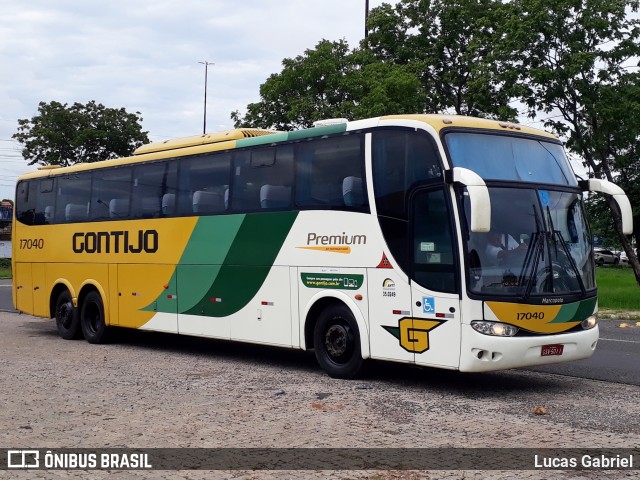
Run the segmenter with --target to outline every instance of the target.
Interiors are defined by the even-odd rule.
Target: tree
[[[93,162],[130,155],[134,149],[149,141],[146,132],[142,131],[140,113],[130,114],[123,108],[118,109],[108,108],[91,100],[85,105],[76,102],[70,106],[53,101],[49,103],[39,102],[38,114],[30,119],[18,120],[18,132],[12,136],[23,145],[22,156],[30,164],[66,166],[81,162]]]
[[[351,51],[345,40],[334,42],[321,40],[316,47],[293,59],[284,59],[282,71],[269,77],[260,87],[260,102],[248,104],[246,116],[242,117],[237,111],[231,115],[236,127],[247,126],[285,130],[310,127],[314,121],[328,118],[343,117],[352,119],[388,114],[419,111],[424,95],[419,81],[413,73],[403,66],[380,63],[366,52],[357,50]]]
[[[507,81],[515,86],[517,93],[527,105],[531,118],[538,117],[542,112],[548,115],[545,121],[546,126],[567,138],[567,147],[583,158],[594,177],[616,182],[626,189],[634,208],[637,239],[640,217],[640,196],[638,191],[640,138],[640,85],[638,73],[632,72],[640,52],[640,22],[627,13],[638,10],[639,0],[557,0],[551,3],[544,0],[515,0],[505,6],[511,10],[504,24],[503,39],[500,43],[502,61],[509,65]],[[619,239],[633,267],[637,281],[640,285],[640,265],[629,240],[621,231],[620,215],[613,200],[609,197],[607,201]]]
[[[513,120],[518,112],[509,105],[510,98],[507,84],[500,80],[499,67],[493,54],[497,26],[503,19],[503,3],[499,0],[405,0],[395,7],[385,4],[371,11],[368,23],[370,34],[358,49],[350,50],[346,41],[330,42],[324,39],[316,47],[293,59],[284,59],[281,73],[271,75],[260,88],[260,102],[249,104],[245,117],[236,111],[231,116],[236,126],[255,126],[283,130],[311,126],[314,120],[341,116],[352,119],[399,113],[446,112]]]
[[[406,0],[392,7],[386,3],[372,11],[368,24],[371,34],[363,43],[379,61],[405,65],[418,76],[427,95],[421,111],[434,112],[450,112],[458,114],[514,120],[518,111],[510,105],[511,97],[508,84],[503,80],[500,69],[501,65],[494,53],[498,38],[496,33],[504,19],[505,8],[501,0]]]

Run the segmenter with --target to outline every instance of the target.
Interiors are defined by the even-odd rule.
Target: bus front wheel
[[[56,301],[55,312],[56,327],[60,337],[67,340],[76,339],[81,336],[81,332],[80,323],[77,310],[72,303],[72,298],[70,293],[68,290],[64,290],[58,297]]]
[[[87,294],[82,303],[80,314],[80,324],[85,338],[89,343],[96,344],[105,343],[107,339],[107,328],[105,323],[104,308],[102,299],[100,295],[97,291],[92,291]]]
[[[359,333],[355,319],[349,308],[343,305],[333,305],[326,308],[320,313],[314,331],[314,349],[317,360],[322,369],[330,376],[334,378],[343,378],[347,379],[355,377],[359,372],[363,363],[363,359],[361,353]]]

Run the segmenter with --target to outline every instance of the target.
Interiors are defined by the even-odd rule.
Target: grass
[[[596,267],[596,277],[598,289],[599,304],[599,308],[603,309],[633,311],[640,311],[640,288],[636,282],[632,269],[628,267]]]
[[[0,259],[0,278],[11,278],[11,261],[10,259],[6,259],[2,258],[4,259]]]

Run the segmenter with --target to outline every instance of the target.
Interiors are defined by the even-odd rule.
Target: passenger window
[[[350,135],[312,140],[299,144],[297,158],[296,205],[305,208],[336,208],[363,211],[368,211],[368,203],[365,185],[366,185],[363,164],[363,135]]]
[[[193,158],[183,160],[181,164],[180,173],[179,190],[175,192],[175,197],[169,189],[163,196],[161,203],[163,211],[167,216],[174,208],[177,215],[185,215],[225,213],[229,200],[229,189],[231,170],[231,155],[227,153],[220,154],[208,154]]]
[[[94,178],[91,198],[90,215],[90,220],[124,219],[128,218],[129,213],[131,175],[131,167],[99,170],[94,171]]]
[[[156,218],[175,214],[175,203],[177,168],[177,162],[163,162],[154,164],[139,165],[134,168],[131,203],[131,218],[137,219]],[[172,196],[173,202],[166,200]]]
[[[237,152],[234,156],[234,172],[232,190],[231,210],[239,212],[261,209],[290,209],[291,203],[293,175],[294,149],[293,145],[278,146]]]
[[[26,225],[33,225],[35,218],[37,182],[32,180],[30,181],[20,181],[17,186],[16,209],[16,217],[18,221]]]
[[[47,178],[38,181],[38,194],[36,204],[36,209],[34,221],[35,225],[51,224],[55,222],[55,202],[56,198],[55,185],[55,178]]]
[[[406,219],[408,214],[407,193],[418,182],[431,180],[436,181],[442,178],[442,170],[440,166],[439,157],[433,140],[425,133],[417,133],[413,131],[399,130],[384,130],[373,133],[372,147],[374,186],[378,214],[395,218]]]
[[[58,182],[57,189],[58,193],[55,208],[55,222],[60,223],[83,222],[88,220],[89,216],[89,208],[91,200],[91,172],[83,172],[58,177]]]

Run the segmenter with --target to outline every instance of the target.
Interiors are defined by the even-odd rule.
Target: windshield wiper
[[[549,207],[547,205],[547,213],[549,224],[551,228],[551,237],[554,247],[556,260],[558,257],[558,244],[560,244],[561,248],[565,255],[568,261],[570,266],[573,270],[581,290],[584,294],[586,290],[576,263],[572,256],[568,246],[564,240],[560,231],[555,229]],[[551,274],[551,289],[553,292],[553,267],[552,265]]]
[[[544,245],[540,238],[545,238],[543,225],[542,221],[534,203],[532,205],[533,212],[536,225],[536,232],[532,236],[522,272],[523,280],[527,269],[527,261],[530,261],[530,269],[531,267],[530,277],[527,283],[524,295],[524,299],[527,299],[530,295],[532,290],[535,277],[535,270],[542,255],[542,259],[544,262]]]
[[[530,298],[529,297],[533,288],[534,280],[536,276],[535,273],[535,268],[538,264],[543,253],[544,247],[543,243],[540,239],[545,237],[539,234],[541,233],[536,233],[531,237],[535,239],[531,242],[530,247],[531,255],[529,259],[531,263],[530,266],[531,270],[530,273],[530,277],[527,283],[526,289],[524,295],[524,299]],[[527,266],[526,261],[523,270],[523,277],[526,270]]]
[[[586,288],[579,270],[574,258],[569,252],[569,248],[559,231],[553,234],[557,235],[559,242],[564,250],[570,265],[573,270],[575,275],[576,275],[576,279],[581,290],[583,294],[586,292]]]

